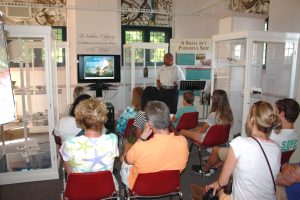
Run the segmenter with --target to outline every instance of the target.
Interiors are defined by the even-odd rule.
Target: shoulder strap
[[[267,157],[263,148],[260,143],[256,138],[252,137],[250,138],[252,138],[258,143],[263,153],[269,168],[271,175],[273,183],[275,194],[276,192],[276,186],[274,178],[270,165]]]

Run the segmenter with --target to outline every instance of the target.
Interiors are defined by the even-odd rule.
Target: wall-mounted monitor
[[[78,83],[103,83],[116,82],[120,82],[120,55],[93,55],[79,54],[77,57],[77,61]]]

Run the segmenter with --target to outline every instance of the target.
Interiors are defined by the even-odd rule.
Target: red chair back
[[[198,118],[199,112],[190,112],[188,113],[184,113],[179,120],[178,125],[177,123],[176,131],[181,131],[179,130],[185,129],[187,130],[192,129],[198,126]]]
[[[178,170],[164,170],[166,171],[162,171],[151,173],[146,173],[138,174],[138,176],[133,187],[133,188],[130,192],[130,196],[149,197],[155,197],[168,195],[174,195],[174,193],[177,193],[181,195],[180,188],[180,171]]]
[[[111,171],[102,171],[98,172],[78,173],[72,173],[68,175],[66,186],[66,190],[64,195],[65,199],[72,200],[92,200],[108,198],[115,198],[112,196],[116,196],[116,192]]]
[[[214,125],[210,127],[202,143],[201,142],[201,146],[208,147],[210,147],[220,145],[225,143],[228,142],[230,131],[231,125],[229,124],[225,125]]]
[[[296,150],[289,150],[291,151],[282,152],[281,157],[281,165],[285,163],[288,163],[290,159],[290,158],[294,152]]]
[[[124,131],[123,137],[126,138],[129,136],[130,132],[130,130],[131,130],[134,123],[134,118],[130,118],[127,123],[126,127]]]

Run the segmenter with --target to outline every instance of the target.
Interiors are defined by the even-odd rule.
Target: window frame
[[[141,42],[150,42],[150,33],[153,32],[164,32],[165,34],[165,43],[169,43],[170,45],[170,40],[172,37],[172,28],[170,27],[162,27],[144,26],[136,26],[126,25],[122,25],[121,28],[121,32],[122,50],[122,64],[124,64],[123,57],[123,46],[125,43],[126,37],[125,35],[126,31],[142,31],[143,33],[143,41]],[[152,62],[150,62],[150,51],[148,50],[146,50],[146,54],[145,56],[147,65],[153,66],[155,64]],[[156,64],[160,65],[164,63],[162,62],[157,62]],[[142,66],[142,63],[137,63],[137,66]]]

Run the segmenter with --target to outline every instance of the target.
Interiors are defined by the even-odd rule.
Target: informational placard
[[[175,64],[182,65],[193,65],[196,67],[211,67],[212,51],[212,40],[209,38],[199,39],[195,38],[197,39],[171,39],[170,44],[170,51],[176,58],[177,63]],[[192,57],[194,57],[194,61],[193,62],[191,61]],[[177,56],[178,56],[180,57],[178,59]]]
[[[7,53],[6,42],[3,29],[3,25],[0,21],[0,61],[1,59],[0,66],[0,124],[3,124],[14,120],[15,114],[15,110],[13,94],[11,80],[10,73],[8,65],[8,58]]]

